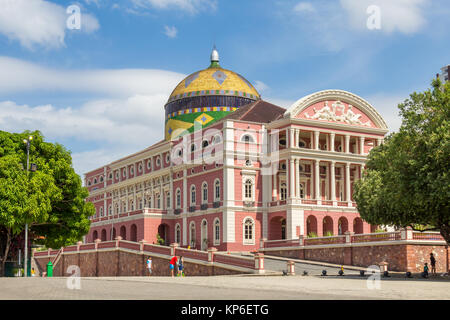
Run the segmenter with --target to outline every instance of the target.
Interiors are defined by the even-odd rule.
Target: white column
[[[335,151],[335,133],[330,133],[330,148],[329,150],[333,152]]]
[[[350,153],[350,137],[349,135],[345,135],[345,153]]]
[[[377,146],[380,146],[382,143],[382,139],[377,139]]]
[[[183,188],[182,199],[183,197],[182,210],[183,214],[185,214],[188,212],[187,208],[188,198],[189,196],[187,184],[187,168],[183,169]]]
[[[277,172],[278,172],[277,168],[273,168],[273,172],[272,176],[273,178],[272,189],[273,187],[272,194],[272,201],[275,201],[277,196]],[[277,165],[276,163],[274,166]]]
[[[350,192],[350,163],[346,163],[345,167],[346,169],[345,179],[346,191],[346,201],[349,202],[351,201]]]
[[[289,179],[289,193],[288,198],[293,198],[294,196],[295,186],[294,182],[295,178],[295,173],[294,160],[290,159],[288,160],[289,166],[289,174],[287,175],[287,179]]]
[[[337,205],[336,202],[336,190],[335,173],[335,161],[331,161],[331,198],[332,202],[333,200],[333,205]]]
[[[182,234],[183,240],[182,238],[183,244],[185,247],[188,244],[187,239],[188,230],[187,223],[187,218],[185,215],[182,219],[182,230],[183,230]]]
[[[364,149],[365,137],[360,137],[360,154],[363,155],[365,154]]]
[[[320,162],[319,160],[315,160],[315,198],[317,199],[318,203],[319,205],[320,203]]]
[[[315,150],[319,150],[319,138],[320,132],[318,131],[314,131],[314,146],[315,144],[314,148]]]
[[[295,134],[294,130],[295,129],[291,128],[289,130],[289,145],[291,148],[295,148],[294,134]]]
[[[300,172],[299,167],[300,163],[300,159],[296,158],[298,159],[295,159],[295,163],[296,179],[296,196],[295,196],[297,199],[300,198]]]
[[[314,137],[313,133],[314,134],[312,130],[310,133],[310,137],[311,149],[312,149],[316,148],[314,146]]]
[[[296,129],[296,148],[299,148],[300,136],[300,129]]]

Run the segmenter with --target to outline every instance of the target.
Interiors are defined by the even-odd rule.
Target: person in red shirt
[[[174,269],[178,259],[176,256],[173,256],[170,261],[169,263],[170,263],[169,267],[171,272],[171,276],[174,277]]]

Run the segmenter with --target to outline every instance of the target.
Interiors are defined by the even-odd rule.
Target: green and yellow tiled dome
[[[173,91],[168,100],[165,106],[165,136],[166,140],[170,140],[194,131],[194,124],[196,122],[203,127],[208,126],[219,120],[242,106],[260,99],[260,95],[249,81],[240,75],[232,71],[220,67],[219,62],[219,57],[216,49],[214,47],[211,57],[211,65],[206,69],[193,73],[180,82]]]

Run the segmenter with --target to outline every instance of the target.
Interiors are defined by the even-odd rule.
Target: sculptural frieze
[[[327,101],[324,102],[324,107],[318,110],[314,106],[313,108],[314,114],[311,116],[305,112],[305,116],[307,119],[318,120],[322,120],[340,122],[344,122],[348,124],[354,125],[371,126],[370,121],[364,122],[361,121],[362,114],[358,114],[353,111],[353,106],[349,104],[347,110],[345,105],[341,101],[337,101],[332,104],[330,109]]]

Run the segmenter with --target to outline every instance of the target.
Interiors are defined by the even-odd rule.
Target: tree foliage
[[[85,202],[88,192],[86,188],[82,187],[80,178],[74,171],[70,152],[61,145],[45,142],[43,136],[38,132],[11,133],[0,131],[0,226],[1,254],[4,262],[8,254],[7,249],[12,239],[23,231],[27,222],[30,234],[44,238],[37,241],[49,247],[57,248],[75,243],[81,239],[89,230],[90,223],[88,217],[94,214],[95,210],[91,203]],[[30,146],[30,163],[37,163],[37,172],[26,172],[26,146],[22,141],[30,136],[34,136]]]
[[[398,105],[402,119],[402,124],[398,132],[390,134],[382,145],[371,150],[363,178],[355,184],[354,198],[357,204],[361,217],[371,224],[393,225],[399,227],[405,227],[409,226],[416,230],[438,230],[450,244],[450,214],[449,210],[450,196],[450,178],[449,174],[450,162],[450,83],[443,84],[438,80],[434,80],[432,84],[433,88],[421,93],[412,93],[409,99]]]

